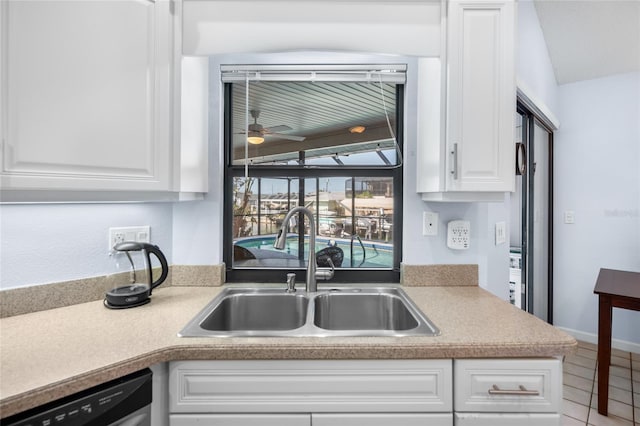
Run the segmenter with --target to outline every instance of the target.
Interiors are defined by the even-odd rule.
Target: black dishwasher
[[[8,418],[0,420],[0,426],[121,426],[151,426],[152,378],[152,373],[150,369],[145,369],[46,404]]]

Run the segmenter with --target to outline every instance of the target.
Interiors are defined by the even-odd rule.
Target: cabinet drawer
[[[522,426],[561,426],[561,414],[541,414],[537,413],[523,414],[495,414],[461,413],[463,414],[456,413],[454,425],[457,426],[511,426],[515,425]]]
[[[452,360],[387,360],[293,361],[271,360],[267,361],[188,361],[170,363],[170,411],[174,413],[218,413],[241,412],[245,413],[320,412],[342,413],[347,412],[452,412]]]
[[[454,412],[540,412],[555,413],[560,412],[562,396],[562,375],[560,359],[493,359],[491,360],[454,360],[454,385],[456,390],[454,398]]]
[[[312,426],[416,426],[453,426],[453,417],[451,413],[423,414],[419,413],[405,414],[401,413],[393,414],[373,413],[375,414],[312,414]]]
[[[172,414],[170,417],[170,426],[311,426],[311,421],[309,414]]]

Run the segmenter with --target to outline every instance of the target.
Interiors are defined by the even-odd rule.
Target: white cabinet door
[[[172,414],[170,417],[170,426],[311,426],[311,421],[310,415],[306,414]]]
[[[154,191],[171,189],[171,86],[172,40],[171,1],[126,0],[119,1],[10,1],[1,3],[3,48],[2,61],[2,135],[0,176],[3,189]]]
[[[418,85],[418,103],[417,190],[425,201],[504,201],[504,193],[515,189],[514,146],[516,97],[514,40],[515,36],[515,6],[513,0],[451,0],[448,5],[446,53],[440,58],[421,58],[417,67]]]
[[[448,186],[449,191],[514,191],[514,143],[516,98],[514,41],[515,33],[515,3],[511,0],[497,1],[475,0],[449,1],[447,40],[448,70],[447,103],[447,148],[449,165]]]
[[[561,361],[557,359],[513,359],[497,360],[493,359],[473,360],[454,360],[454,408],[456,412],[473,412],[556,413],[561,411],[562,393],[562,372]]]
[[[312,425],[315,426],[453,426],[453,419],[451,413],[434,414],[414,413],[395,413],[391,414],[379,413],[345,414],[314,414],[312,416]]]
[[[561,414],[501,414],[495,413],[489,414],[467,413],[455,413],[455,426],[544,426],[561,426]]]

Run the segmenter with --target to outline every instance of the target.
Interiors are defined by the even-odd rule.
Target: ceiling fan
[[[305,140],[305,137],[278,133],[283,131],[292,130],[292,128],[286,125],[281,125],[269,127],[264,127],[257,122],[260,114],[260,110],[251,110],[250,113],[254,120],[254,123],[248,125],[247,140],[248,142],[254,144],[260,144],[264,142],[265,136],[272,136],[288,140],[297,141],[301,141]]]

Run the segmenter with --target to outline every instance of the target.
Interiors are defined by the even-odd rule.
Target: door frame
[[[534,206],[531,199],[533,195],[533,180],[534,150],[533,143],[534,131],[536,123],[549,133],[549,154],[548,189],[548,205],[546,213],[548,217],[547,247],[548,257],[547,280],[548,285],[547,294],[547,322],[553,325],[553,272],[554,268],[553,257],[554,214],[554,194],[553,190],[554,174],[554,131],[557,127],[553,121],[544,116],[540,116],[540,110],[536,108],[530,108],[528,99],[524,100],[518,95],[517,104],[517,112],[523,116],[523,133],[522,141],[525,145],[527,161],[525,176],[523,176],[522,225],[528,231],[522,233],[523,245],[521,252],[522,274],[527,289],[525,303],[527,312],[533,313],[533,267],[535,260],[529,250],[534,230]]]

